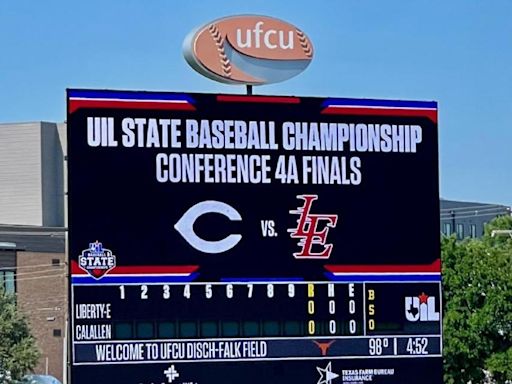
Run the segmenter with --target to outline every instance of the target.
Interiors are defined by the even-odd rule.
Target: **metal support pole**
[[[452,211],[450,211],[452,222],[452,233],[456,233],[456,237],[457,236],[456,227],[455,213],[452,209]]]
[[[253,93],[253,86],[248,84],[246,86],[247,95],[252,95]]]

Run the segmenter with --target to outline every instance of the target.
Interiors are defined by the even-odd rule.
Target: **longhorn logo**
[[[322,357],[323,356],[326,356],[329,348],[335,341],[336,340],[333,340],[329,342],[318,342],[314,340],[313,339],[313,343],[317,345],[321,352]]]

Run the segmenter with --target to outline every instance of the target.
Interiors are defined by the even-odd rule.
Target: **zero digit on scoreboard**
[[[330,320],[329,323],[329,330],[330,334],[336,334],[337,330],[336,321],[334,320]]]
[[[355,320],[353,319],[352,318],[349,322],[349,330],[351,334],[355,334],[357,331],[357,325]]]
[[[315,302],[313,300],[309,300],[308,303],[308,314],[310,315],[314,315],[315,313]]]
[[[316,328],[315,321],[313,320],[309,320],[308,323],[308,331],[309,335],[314,335],[315,333]]]
[[[336,304],[334,300],[330,300],[329,303],[329,313],[333,315],[336,313]]]

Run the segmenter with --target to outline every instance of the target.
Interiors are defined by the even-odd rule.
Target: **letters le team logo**
[[[316,214],[311,212],[313,202],[318,199],[318,195],[312,195],[307,194],[303,195],[297,195],[297,198],[304,200],[304,205],[288,212],[299,215],[297,222],[297,227],[292,229],[288,229],[291,238],[299,239],[298,245],[302,249],[292,255],[298,259],[329,259],[333,248],[333,244],[327,244],[327,238],[330,228],[334,228],[337,224],[338,218],[338,214]]]
[[[439,321],[440,315],[438,311],[436,311],[436,298],[432,296],[429,296],[424,293],[420,294],[422,295],[410,297],[405,297],[405,315],[407,320],[411,322],[423,321]]]
[[[78,263],[80,268],[88,273],[96,279],[99,279],[106,274],[116,266],[116,257],[113,255],[111,250],[104,248],[101,242],[95,241],[97,242],[89,243],[89,248],[82,251],[78,258]]]

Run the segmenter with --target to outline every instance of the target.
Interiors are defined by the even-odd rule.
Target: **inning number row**
[[[244,296],[251,299],[255,290],[263,288],[267,297],[273,299],[276,295],[276,284],[251,284],[245,284],[245,293],[239,291],[240,284],[225,284],[225,297],[229,299],[236,297]],[[201,296],[207,299],[212,299],[214,295],[213,284],[205,284]],[[178,293],[187,299],[191,299],[192,295],[191,284],[184,284],[182,292]],[[161,293],[163,299],[171,299],[171,285],[163,284]],[[140,285],[140,299],[145,300],[149,298],[149,285]],[[296,284],[288,283],[286,291],[289,298],[294,298],[296,295]],[[307,283],[307,293],[308,297],[315,297],[315,285],[311,283]],[[334,283],[327,283],[327,297],[335,297]],[[119,289],[120,298],[124,300],[126,297],[126,287],[120,284]],[[354,284],[348,284],[348,288],[349,296],[353,297],[354,293]],[[237,291],[235,295],[235,290]]]

